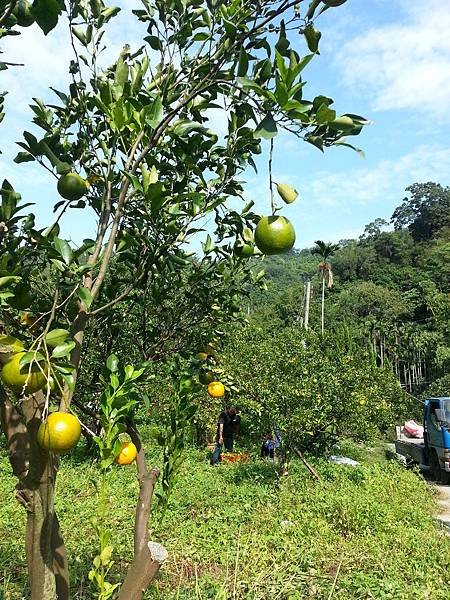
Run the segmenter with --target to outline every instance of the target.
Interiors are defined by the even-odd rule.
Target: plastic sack
[[[354,466],[358,466],[360,463],[348,457],[343,456],[339,455],[331,455],[329,458],[330,462],[341,465]]]
[[[413,420],[410,420],[405,422],[403,429],[404,433],[410,437],[417,438],[423,438],[424,432],[424,428]]]

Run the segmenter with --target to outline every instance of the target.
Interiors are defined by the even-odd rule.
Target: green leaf
[[[14,159],[14,162],[17,163],[30,162],[35,160],[34,156],[32,155],[28,152],[19,152]]]
[[[22,278],[18,276],[3,276],[5,277],[0,277],[0,288],[7,285],[21,281]]]
[[[48,346],[52,347],[56,347],[64,343],[69,335],[69,331],[64,329],[54,329],[47,333],[45,337],[45,341]]]
[[[211,236],[208,234],[205,242],[203,244],[202,242],[203,249],[205,254],[208,254],[214,247],[214,245]]]
[[[355,151],[360,157],[364,159],[365,158],[365,154],[363,150],[355,146],[344,141],[339,140],[335,142],[334,141],[333,145],[337,145],[347,147]]]
[[[64,381],[67,385],[69,389],[69,390],[73,392],[75,389],[75,381],[74,377],[72,373],[68,374],[63,374],[62,377]]]
[[[210,34],[206,32],[198,32],[193,36],[192,41],[196,42],[201,41],[205,41],[210,38]]]
[[[90,290],[84,287],[80,287],[77,292],[78,296],[82,302],[86,305],[87,309],[89,309],[93,301],[93,298],[91,294]]]
[[[60,238],[54,237],[53,244],[56,250],[60,255],[66,265],[69,265],[72,260],[73,255],[72,250],[69,245],[67,241],[63,240]]]
[[[277,126],[275,121],[271,113],[268,113],[254,131],[253,136],[257,138],[271,139],[277,135]]]
[[[316,119],[315,119],[318,124],[322,124],[327,123],[334,120],[336,117],[336,111],[323,104],[324,105],[321,105],[316,114]]]
[[[158,37],[153,35],[150,35],[143,38],[149,44],[152,49],[157,51],[162,50],[162,43]]]
[[[276,183],[277,190],[280,196],[286,204],[290,204],[294,202],[298,197],[298,193],[296,189],[289,185],[281,183]]]
[[[146,124],[154,129],[159,125],[162,120],[163,116],[163,107],[162,102],[160,96],[158,96],[153,103],[144,107],[141,112],[141,122],[143,125]]]
[[[36,155],[40,155],[40,150],[38,141],[36,137],[28,131],[24,131],[23,136],[25,139],[31,152]]]
[[[237,79],[237,83],[242,87],[245,89],[249,89],[262,93],[264,91],[262,87],[254,81],[246,77],[238,77]]]
[[[319,54],[318,49],[320,39],[322,35],[320,31],[316,30],[312,24],[310,24],[304,29],[304,33],[309,50],[314,53]]]
[[[19,352],[23,350],[24,346],[22,342],[18,339],[14,337],[6,335],[0,335],[0,346],[10,349],[13,352]]]
[[[108,358],[106,362],[107,369],[111,372],[117,372],[118,368],[119,361],[118,357],[114,354],[111,354]]]
[[[79,27],[72,27],[72,31],[75,37],[79,40],[82,45],[86,47],[88,43],[86,36],[85,31]]]
[[[243,47],[244,46],[241,46],[239,54],[238,68],[237,73],[238,76],[241,77],[245,76],[247,72],[249,64],[249,58],[247,53]]]
[[[60,4],[58,0],[34,0],[34,1],[31,7],[31,12],[35,21],[45,34],[46,35],[57,25],[58,19],[62,12]]]
[[[21,367],[31,363],[41,362],[45,361],[45,357],[39,352],[32,351],[25,353],[20,359],[19,363]]]
[[[236,35],[237,29],[233,22],[228,20],[224,18],[223,21],[224,26],[227,36],[233,40],[234,41]]]
[[[71,352],[75,346],[76,345],[74,341],[68,341],[64,343],[57,346],[56,346],[52,352],[52,358],[61,358],[70,355]]]
[[[101,12],[101,16],[104,22],[107,22],[121,11],[121,7],[110,7],[103,9]]]
[[[156,165],[153,165],[149,173],[148,183],[149,185],[154,184],[158,181],[159,177],[159,175],[158,171],[155,166]]]
[[[116,64],[114,86],[122,90],[127,82],[128,81],[129,69],[124,59],[124,55],[127,51],[125,47],[120,56]]]
[[[193,131],[205,132],[208,130],[204,126],[197,122],[184,119],[177,122],[173,128],[173,131],[176,136],[183,137],[187,135]]]

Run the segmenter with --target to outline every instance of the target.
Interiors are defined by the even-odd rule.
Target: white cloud
[[[349,171],[333,172],[328,171],[315,173],[309,178],[304,192],[314,204],[321,206],[339,207],[350,212],[356,205],[367,205],[390,199],[396,202],[401,200],[405,187],[415,182],[438,181],[445,183],[449,181],[450,165],[450,148],[423,145],[416,148],[409,153],[394,159],[381,160],[372,168],[363,167]]]
[[[450,100],[450,3],[439,0],[429,0],[425,3],[417,0],[399,2],[405,11],[405,20],[370,28],[362,32],[342,46],[337,58],[337,63],[342,71],[347,84],[357,89],[369,91],[372,95],[372,102],[374,110],[404,109],[414,109],[424,113],[431,112],[436,116],[448,119],[448,107]]]

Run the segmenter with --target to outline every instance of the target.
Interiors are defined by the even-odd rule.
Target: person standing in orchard
[[[228,407],[223,411],[221,412],[218,418],[217,425],[216,440],[215,438],[216,445],[211,457],[211,464],[214,465],[218,464],[223,447],[224,445],[226,451],[231,452],[233,451],[234,434],[240,423],[240,418],[237,414],[236,408],[232,407]]]

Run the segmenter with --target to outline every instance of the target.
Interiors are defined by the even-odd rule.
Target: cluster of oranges
[[[81,435],[81,424],[77,417],[69,412],[56,411],[49,414],[45,420],[41,423],[37,433],[37,442],[41,448],[55,454],[61,454],[69,451],[77,445]],[[26,351],[20,351],[12,354],[2,367],[1,376],[2,382],[17,394],[33,394],[44,388],[51,379],[48,364],[36,362],[22,365],[21,360],[25,355]],[[133,442],[122,442],[120,450],[115,459],[116,463],[120,465],[131,464],[137,457],[137,448]]]

